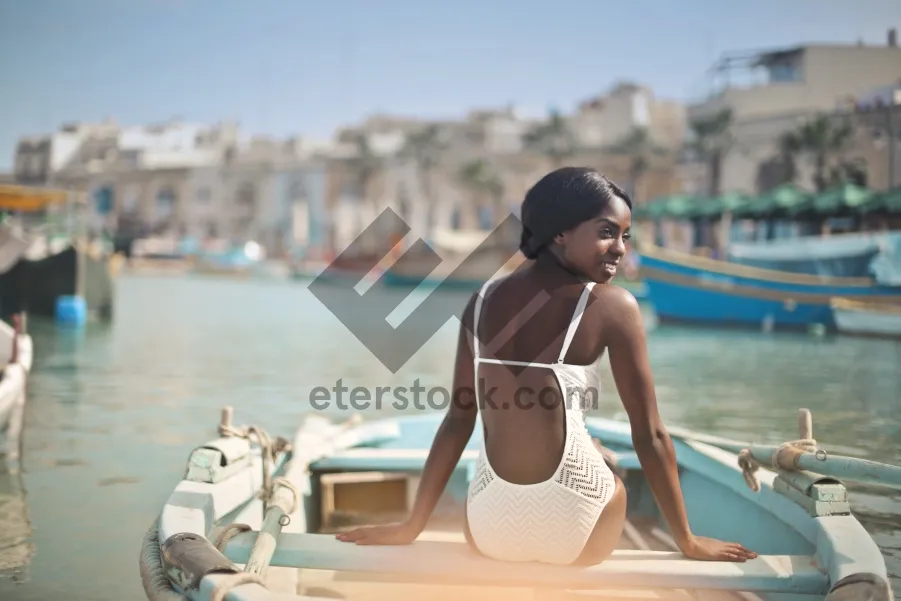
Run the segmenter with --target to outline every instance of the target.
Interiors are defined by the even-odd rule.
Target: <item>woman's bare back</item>
[[[566,424],[562,392],[552,369],[544,366],[523,366],[480,363],[476,374],[487,454],[498,476],[512,483],[529,484],[545,481],[553,475],[564,451]],[[578,278],[557,274],[547,277],[542,266],[532,266],[494,283],[485,294],[478,329],[482,356],[499,360],[549,364],[555,363],[564,343],[564,338],[585,286]],[[596,300],[603,295],[605,286],[595,286],[564,358],[566,364],[589,366],[597,363],[604,350],[600,336],[600,315],[596,309]]]

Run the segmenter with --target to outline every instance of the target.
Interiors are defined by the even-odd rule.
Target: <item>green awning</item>
[[[847,183],[815,195],[813,201],[814,209],[819,213],[833,215],[845,212],[861,212],[861,208],[867,205],[875,195],[874,191],[849,183]]]
[[[755,200],[755,198],[739,192],[727,192],[727,193],[700,204],[698,208],[700,215],[706,217],[718,217],[727,212],[735,213]]]
[[[640,218],[663,219],[690,219],[696,216],[697,208],[703,200],[690,195],[680,194],[673,195],[655,198],[648,203],[637,207],[633,215]]]
[[[804,191],[792,184],[784,184],[764,194],[735,210],[735,217],[743,217],[760,218],[782,216],[790,217],[798,215],[813,208],[814,196]]]
[[[864,204],[860,206],[859,211],[864,214],[875,212],[884,212],[896,214],[901,214],[901,186],[888,191],[872,194]]]

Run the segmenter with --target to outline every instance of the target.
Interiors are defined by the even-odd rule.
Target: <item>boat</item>
[[[831,306],[839,333],[867,336],[901,338],[901,302],[895,305],[871,303],[853,300],[846,298],[836,298],[831,301]]]
[[[730,262],[756,267],[805,274],[845,277],[858,277],[870,275],[875,261],[901,254],[901,232],[881,231],[821,236],[803,236],[753,243],[730,243],[726,255]]]
[[[460,531],[460,520],[482,437],[478,422],[425,531],[409,546],[361,546],[338,541],[333,534],[356,525],[394,522],[409,513],[429,449],[443,416],[436,412],[363,421],[358,415],[336,422],[318,414],[308,415],[290,439],[269,434],[261,424],[235,425],[232,407],[224,407],[216,437],[192,450],[181,479],[143,537],[138,564],[147,600],[240,601],[428,599],[576,599],[576,593],[601,593],[607,598],[698,599],[748,601],[892,599],[885,560],[876,543],[851,512],[844,479],[901,488],[901,468],[828,453],[814,441],[810,411],[799,409],[799,439],[778,445],[757,445],[671,428],[692,532],[738,542],[760,554],[745,563],[694,561],[681,555],[668,533],[634,451],[628,422],[590,417],[585,422],[590,433],[612,453],[614,465],[628,489],[629,509],[620,547],[603,564],[587,567],[496,561],[470,551]]]
[[[33,316],[52,317],[56,315],[58,298],[66,296],[82,296],[88,313],[99,318],[107,318],[113,313],[114,281],[121,265],[98,241],[90,243],[73,229],[71,222],[62,212],[71,211],[79,196],[64,190],[8,185],[0,185],[0,210],[17,214],[13,220],[19,222],[19,237],[27,241],[27,250],[13,263],[0,270],[0,315],[7,318],[20,312],[26,312]]]
[[[680,322],[719,325],[755,326],[767,329],[806,329],[817,325],[834,331],[835,323],[830,303],[835,296],[881,305],[901,303],[901,283],[882,284],[873,277],[845,277],[792,272],[751,266],[662,248],[645,244],[641,249],[641,276],[647,288],[648,299],[661,322]]]
[[[0,440],[4,441],[0,452],[4,455],[8,464],[15,466],[18,460],[26,397],[26,383],[31,370],[33,353],[31,336],[24,330],[24,315],[15,315],[12,326],[0,320],[0,375]]]
[[[327,263],[323,261],[302,261],[293,263],[290,267],[290,278],[300,282],[310,282],[315,281],[320,284],[342,284],[354,286],[362,280],[372,283],[378,281],[384,270],[377,266],[371,269],[363,267],[344,267],[340,265]]]

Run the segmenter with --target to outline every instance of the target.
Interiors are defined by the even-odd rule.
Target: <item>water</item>
[[[126,276],[118,280],[116,314],[112,324],[92,326],[80,333],[59,331],[51,324],[30,320],[36,347],[24,432],[24,472],[20,478],[0,475],[0,497],[24,499],[27,513],[16,524],[30,523],[31,534],[0,531],[0,569],[5,546],[18,541],[18,553],[6,551],[7,560],[33,552],[29,565],[15,577],[0,578],[0,598],[5,600],[144,601],[137,565],[141,538],[182,474],[188,454],[195,445],[214,436],[221,406],[234,405],[238,424],[254,419],[274,434],[290,435],[302,416],[310,411],[309,394],[315,386],[333,387],[340,378],[345,386],[412,385],[417,377],[423,386],[450,386],[457,333],[453,319],[396,375],[386,369],[298,283]],[[901,344],[874,340],[656,327],[649,313],[649,347],[660,409],[667,423],[745,440],[780,442],[797,437],[796,408],[809,407],[814,414],[814,436],[832,451],[901,465],[901,406]],[[901,502],[880,489],[853,489],[853,509],[885,553],[897,595],[901,592]],[[625,417],[606,363],[600,414]],[[386,402],[382,414],[397,411]],[[7,505],[20,516],[26,509]]]

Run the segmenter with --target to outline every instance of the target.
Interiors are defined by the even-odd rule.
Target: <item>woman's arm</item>
[[[651,370],[648,357],[645,331],[639,305],[633,296],[622,288],[610,286],[601,305],[605,314],[603,335],[609,354],[609,359],[617,389],[629,418],[634,448],[653,493],[675,540],[684,555],[697,559],[728,561],[744,561],[757,555],[736,543],[727,543],[693,535],[690,529],[679,480],[674,446],[659,415]]]
[[[409,544],[422,532],[460,459],[473,431],[477,415],[471,330],[475,293],[465,309],[459,333],[451,403],[448,411],[438,429],[423,470],[412,512],[407,520],[399,524],[360,528],[337,535],[338,540],[360,544]]]

